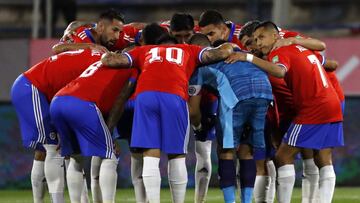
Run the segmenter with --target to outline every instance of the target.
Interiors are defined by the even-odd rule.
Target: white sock
[[[160,195],[161,179],[159,167],[160,158],[152,157],[144,157],[143,160],[143,173],[142,171],[143,180],[146,192],[146,195],[149,201],[149,203],[160,203]]]
[[[312,203],[319,202],[317,195],[319,195],[319,170],[317,166],[315,164],[314,159],[306,159],[304,160],[303,161],[303,167],[302,188],[302,203]]]
[[[206,198],[212,170],[211,157],[211,146],[212,142],[213,141],[209,140],[204,142],[199,141],[195,141],[195,153],[196,157],[195,178],[195,203],[199,203],[206,202]]]
[[[44,202],[45,186],[46,183],[44,182],[45,178],[44,169],[44,161],[42,161],[34,160],[31,172],[31,180],[33,196],[34,203],[42,203]]]
[[[336,181],[336,176],[332,165],[328,165],[321,168],[319,173],[320,173],[319,185],[320,191],[319,190],[320,196],[320,202],[323,203],[331,203],[335,187]]]
[[[49,192],[51,197],[52,203],[64,203],[64,181],[65,177],[64,176],[64,159],[56,149],[57,147],[58,146],[54,145],[45,144],[44,146],[46,150],[46,156],[44,168],[46,180],[47,182]]]
[[[278,181],[277,190],[277,198],[279,203],[290,203],[293,189],[295,181],[295,172],[294,165],[290,164],[286,165],[285,165],[278,168],[278,174],[277,183]]]
[[[102,196],[99,183],[99,175],[100,167],[102,159],[99,157],[93,156],[91,160],[91,167],[90,172],[91,170],[91,190],[93,203],[101,203],[102,201]]]
[[[103,159],[101,163],[99,175],[99,181],[103,202],[104,203],[113,203],[115,202],[115,198],[117,181],[117,168],[118,162],[114,154],[111,159]]]
[[[253,195],[256,203],[260,202],[258,203],[266,202],[266,194],[269,188],[271,180],[270,176],[256,176],[254,187]]]
[[[87,183],[84,172],[83,174],[83,178],[84,184],[83,189],[81,195],[81,203],[88,203],[90,202],[88,196],[88,190]]]
[[[266,166],[267,164],[267,169],[270,180],[269,187],[267,188],[266,195],[266,202],[269,203],[273,203],[274,201],[276,190],[276,168],[274,163],[271,159],[270,161],[267,161]]]
[[[168,176],[171,194],[172,194],[172,202],[175,203],[183,203],[185,200],[186,189],[188,178],[187,170],[186,165],[186,161],[185,157],[181,158],[177,158],[171,159],[168,162]]]
[[[147,202],[145,188],[142,176],[143,166],[143,157],[141,156],[133,156],[132,154],[131,159],[131,174],[132,182],[134,189],[136,202],[139,203],[145,203]]]
[[[68,165],[67,174],[67,183],[70,199],[72,203],[80,203],[81,201],[81,194],[83,190],[84,185],[83,176],[83,170],[80,162],[79,164],[74,158],[70,158],[69,167]]]

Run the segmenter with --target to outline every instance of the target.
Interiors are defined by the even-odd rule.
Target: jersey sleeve
[[[76,43],[95,43],[95,42],[94,38],[93,38],[90,30],[84,27],[81,27],[76,30],[76,34],[74,34],[72,38],[75,44]]]
[[[317,57],[321,64],[322,65],[324,65],[326,61],[326,60],[325,56],[321,54],[322,53],[318,51],[314,51],[315,56]]]
[[[269,61],[270,61],[275,64],[283,68],[287,71],[290,69],[290,58],[286,55],[277,50],[280,50],[278,49],[271,53],[269,57]]]
[[[141,50],[141,47],[137,47],[128,52],[127,52],[122,53],[127,57],[128,57],[128,61],[129,60],[131,65],[129,66],[134,67],[139,67],[140,63],[139,65],[139,58]]]
[[[192,56],[196,56],[194,57],[193,57],[196,61],[196,65],[202,64],[202,54],[207,50],[212,48],[208,47],[202,47],[195,45],[190,45],[190,49],[191,49]]]

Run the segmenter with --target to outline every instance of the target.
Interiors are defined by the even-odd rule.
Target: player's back
[[[32,82],[32,84],[35,86],[46,95],[49,101],[50,101],[57,91],[59,90],[72,80],[79,76],[87,67],[96,61],[100,60],[102,53],[94,50],[86,49],[82,49],[74,51],[69,51],[54,55],[44,60],[37,64],[23,74]]]
[[[117,96],[120,92],[125,82],[131,78],[136,81],[137,75],[137,69],[116,69],[107,67],[103,65],[98,61],[89,66],[81,75],[72,81],[59,91],[55,96],[67,95],[74,96],[86,101],[94,102],[96,104],[103,114],[107,114],[110,110]]]
[[[320,56],[316,56],[315,53],[305,48],[298,45],[292,45],[279,48],[270,53],[269,58],[275,63],[279,63],[287,68],[287,72],[284,79],[285,79],[286,83],[293,95],[295,108],[297,111],[297,115],[294,122],[305,124],[314,124],[341,121],[342,119],[339,99],[334,89],[330,83],[324,69],[319,60]]]
[[[172,45],[151,45],[139,47],[129,52],[130,56],[133,61],[133,65],[132,66],[140,68],[141,72],[137,85],[136,94],[145,91],[158,91],[176,94],[186,99],[188,98],[187,92],[188,88],[188,81],[195,68],[200,62],[200,53],[202,48],[198,46],[183,44],[176,44]]]

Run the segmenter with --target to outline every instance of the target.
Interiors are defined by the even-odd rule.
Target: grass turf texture
[[[30,190],[0,190],[0,203],[32,203],[32,194]],[[342,187],[344,188],[336,188],[335,193],[333,200],[333,203],[356,203],[360,202],[360,188]],[[116,202],[123,203],[131,203],[135,202],[133,191],[132,189],[118,189],[116,197]],[[216,203],[223,202],[222,193],[218,188],[210,188],[208,195],[208,203]],[[295,188],[292,197],[292,203],[301,203],[301,192],[300,188]],[[171,202],[171,197],[169,189],[163,189],[161,192],[161,202]],[[186,201],[184,201],[188,203],[193,202],[194,194],[194,189],[187,189]],[[45,203],[50,203],[49,197],[46,193]],[[70,202],[67,193],[66,195],[66,202]],[[238,197],[237,202],[240,202]]]

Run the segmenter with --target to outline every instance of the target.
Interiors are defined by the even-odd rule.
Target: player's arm
[[[109,52],[107,53],[102,55],[101,62],[105,65],[114,68],[128,68],[132,66],[132,62],[130,56],[126,53],[119,53]]]
[[[115,127],[119,121],[123,113],[125,104],[131,95],[134,91],[136,82],[129,80],[124,86],[119,94],[116,99],[112,108],[110,112],[106,123],[111,133],[112,133]]]
[[[76,50],[81,49],[85,49],[89,48],[95,50],[97,50],[101,52],[108,52],[108,51],[105,47],[98,44],[90,43],[57,43],[59,44],[55,44],[52,48],[52,51],[56,54],[63,53],[61,52]]]
[[[338,62],[334,60],[327,59],[323,65],[323,66],[326,70],[327,71],[331,71],[329,72],[334,71],[336,70],[338,66]]]
[[[285,67],[280,66],[270,62],[262,59],[251,54],[242,52],[235,52],[229,56],[225,61],[227,63],[234,63],[237,61],[246,61],[250,62],[254,64],[264,71],[271,75],[275,77],[281,78],[285,77],[286,71]]]
[[[311,38],[293,37],[288,37],[290,38],[278,39],[273,48],[274,49],[284,46],[287,46],[295,44],[306,48],[310,50],[317,51],[322,51],[326,49],[326,45],[323,41],[316,39]]]
[[[238,48],[238,46],[232,43],[225,43],[215,48],[204,50],[201,56],[201,61],[203,64],[212,63],[222,60],[223,60],[230,56],[233,52],[234,48]]]

